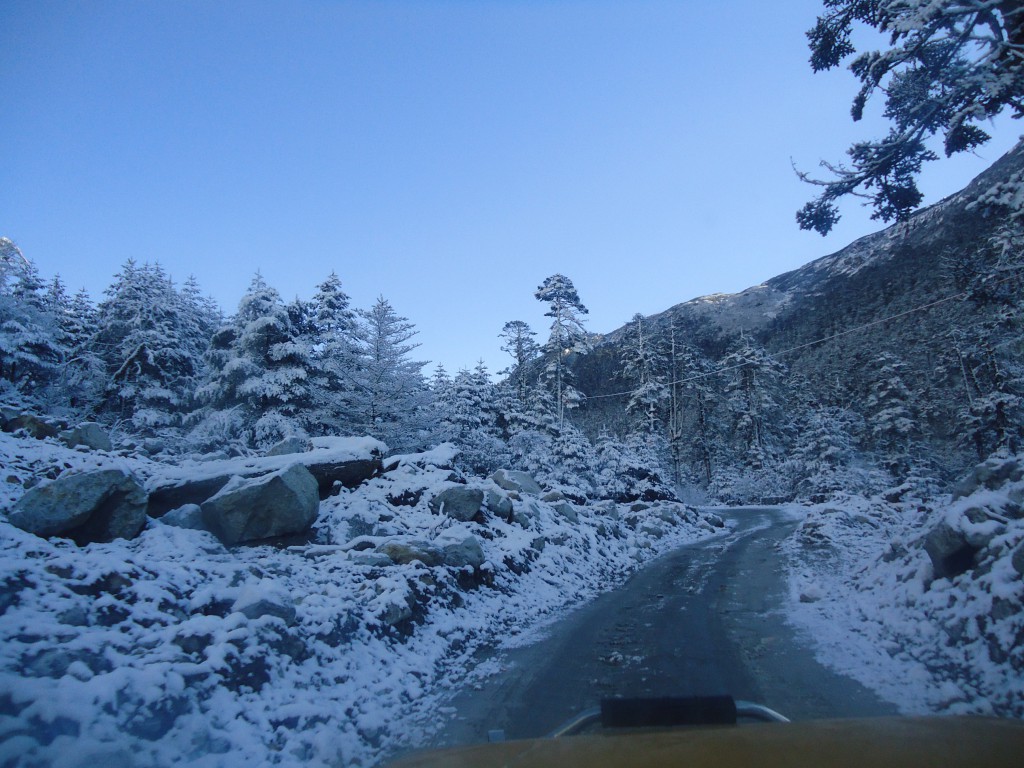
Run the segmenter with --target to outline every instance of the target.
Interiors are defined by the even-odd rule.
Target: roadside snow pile
[[[227,547],[202,525],[215,505],[191,504],[148,519],[138,537],[77,545],[67,537],[46,539],[15,527],[0,512],[0,765],[49,766],[275,765],[370,765],[398,747],[423,741],[425,723],[441,724],[440,697],[468,677],[477,651],[523,630],[543,617],[606,590],[657,553],[714,532],[715,520],[679,503],[577,505],[538,490],[529,477],[507,471],[487,480],[461,477],[451,468],[452,450],[444,446],[428,453],[385,459],[374,477],[351,489],[335,482],[302,541]],[[116,468],[135,474],[149,492],[189,485],[181,469],[141,459],[67,450],[54,444],[2,436],[3,494],[8,513],[38,470],[54,479],[60,470],[83,471]],[[195,468],[193,492],[229,466]],[[362,461],[375,446],[361,445],[348,458]],[[235,469],[253,461],[237,459]]]
[[[786,544],[791,569],[790,620],[814,639],[820,660],[867,685],[909,714],[931,712],[1024,717],[1024,456],[988,460],[958,485],[949,501],[935,508],[918,500],[851,497],[812,507],[797,532]]]

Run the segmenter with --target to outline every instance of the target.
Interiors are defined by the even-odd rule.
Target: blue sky
[[[125,259],[160,262],[180,283],[190,274],[230,313],[257,270],[288,299],[309,296],[335,270],[356,306],[367,307],[381,294],[419,328],[420,357],[457,369],[483,359],[493,371],[506,364],[497,336],[506,320],[525,319],[544,338],[547,326],[532,292],[550,273],[568,274],[590,311],[589,330],[608,333],[638,312],[652,314],[701,294],[738,291],[833,251],[880,227],[854,201],[844,205],[844,220],[828,238],[798,230],[793,214],[814,192],[795,178],[790,161],[812,170],[820,159],[840,160],[851,141],[881,134],[881,125],[852,124],[848,114],[856,83],[847,71],[812,75],[804,35],[820,9],[820,2],[570,1],[271,2],[6,0],[0,7],[0,233],[16,241],[47,278],[58,272],[73,290],[84,286],[98,299]],[[1000,123],[995,140],[974,156],[933,164],[921,182],[929,203],[955,191],[1015,143],[1020,130]]]

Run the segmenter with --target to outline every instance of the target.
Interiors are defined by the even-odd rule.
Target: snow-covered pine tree
[[[570,355],[587,353],[590,349],[590,339],[583,326],[582,316],[589,313],[582,303],[571,280],[563,275],[555,274],[545,280],[535,293],[537,299],[548,304],[549,308],[545,316],[553,318],[549,338],[543,349],[545,365],[542,379],[554,396],[558,425],[563,425],[565,412],[579,406],[585,397],[573,385],[573,374],[567,363]]]
[[[915,445],[921,434],[920,407],[915,393],[905,381],[908,371],[907,365],[892,353],[884,352],[875,358],[873,366],[875,373],[870,393],[865,402],[866,420],[872,446],[883,460],[886,467],[896,478],[901,480],[907,477],[914,465]]]
[[[849,148],[850,166],[823,164],[833,178],[822,180],[804,179],[822,188],[821,194],[796,214],[801,228],[827,233],[839,218],[835,201],[850,194],[870,198],[875,211],[873,218],[904,220],[924,199],[915,182],[923,163],[937,159],[927,140],[941,134],[945,155],[972,151],[991,138],[982,125],[1007,109],[1015,118],[1024,115],[1024,68],[1021,64],[1021,52],[1024,47],[1024,18],[1019,1],[1009,0],[825,0],[826,11],[808,33],[813,71],[829,70],[855,54],[855,30],[861,25],[877,31],[888,43],[885,49],[857,54],[848,66],[862,85],[850,111],[854,120],[860,120],[869,97],[877,91],[885,98],[884,116],[891,121],[888,134],[881,139],[857,142]],[[1014,186],[1022,188],[1019,174]]]
[[[625,410],[635,419],[633,428],[651,437],[660,433],[664,412],[670,404],[671,393],[666,379],[663,356],[659,350],[642,314],[636,313],[627,326],[625,341],[622,348],[621,375],[631,389]]]
[[[788,465],[797,497],[817,503],[824,501],[831,495],[843,489],[851,490],[851,474],[849,467],[855,452],[855,442],[853,437],[859,417],[847,410],[832,406],[815,405],[803,411],[797,438]]]
[[[442,441],[451,442],[459,448],[459,455],[456,460],[460,468],[477,475],[485,475],[508,463],[510,456],[508,449],[500,438],[495,388],[482,361],[473,371],[462,369],[451,380],[439,369],[441,375],[435,374],[433,390],[440,429],[437,437]]]
[[[507,375],[513,385],[512,390],[522,403],[527,403],[531,388],[532,370],[532,364],[541,352],[533,337],[536,335],[524,321],[514,320],[506,322],[499,337],[505,342],[500,348],[511,356],[512,362],[509,368],[500,373]]]
[[[732,416],[734,443],[737,458],[742,465],[756,471],[763,469],[774,459],[780,455],[788,425],[788,415],[784,406],[785,400],[784,378],[786,369],[745,334],[741,334],[733,351],[722,360],[722,368],[730,371],[731,379],[726,388],[726,401]]]
[[[92,342],[97,326],[97,311],[88,292],[83,287],[70,300],[66,310],[58,319],[67,342],[67,352],[55,389],[54,399],[66,404],[72,414],[80,417],[94,414],[102,405],[106,380],[105,364]]]
[[[634,435],[624,441],[602,429],[595,447],[596,461],[595,482],[598,493],[603,497],[621,503],[675,499],[675,494],[664,478],[657,449],[641,435]]]
[[[312,346],[314,376],[310,383],[312,408],[308,421],[310,430],[319,433],[346,434],[354,428],[357,378],[361,364],[357,338],[357,324],[356,315],[336,273],[332,272],[318,287],[312,301]]]
[[[676,485],[683,485],[684,477],[704,489],[711,484],[716,461],[724,441],[721,413],[721,394],[715,385],[721,378],[714,375],[714,368],[710,360],[694,347],[680,343],[673,327],[670,336],[670,350],[672,377],[670,414],[668,428],[668,438]]]
[[[97,308],[97,328],[92,347],[104,362],[107,375],[104,401],[100,409],[109,417],[120,421],[131,431],[138,434],[172,434],[190,405],[193,387],[202,368],[194,345],[186,336],[187,323],[181,298],[170,277],[159,264],[138,265],[129,258]]]
[[[6,382],[8,397],[15,399],[26,398],[33,399],[43,396],[45,389],[54,377],[64,352],[58,337],[57,319],[48,302],[44,284],[35,265],[22,255],[21,251],[7,238],[0,238],[0,367],[0,381]]]
[[[586,499],[594,494],[596,457],[593,447],[585,434],[566,420],[550,440],[548,446],[550,459],[533,471],[538,481],[578,503],[584,503]]]
[[[417,333],[414,324],[398,314],[386,299],[380,297],[371,309],[359,312],[358,336],[361,364],[355,378],[354,415],[356,429],[384,441],[393,450],[413,450],[424,447],[430,427],[429,416],[431,393],[422,372],[425,363],[411,359],[410,354],[420,345],[410,342]]]
[[[310,351],[294,331],[289,313],[278,292],[257,273],[229,323],[214,334],[208,355],[209,377],[197,393],[206,406],[196,415],[199,423],[193,434],[194,446],[201,449],[223,448],[232,441],[240,441],[248,446],[266,447],[286,437],[305,434],[302,424],[302,414],[309,404],[308,389]]]

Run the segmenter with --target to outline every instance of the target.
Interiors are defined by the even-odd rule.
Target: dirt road
[[[776,547],[796,527],[775,508],[715,510],[736,525],[733,533],[715,540],[681,548],[654,561],[617,590],[605,594],[553,625],[540,642],[502,654],[503,671],[489,678],[478,689],[461,692],[449,703],[455,712],[433,744],[438,746],[486,741],[488,730],[502,728],[509,739],[542,736],[575,714],[612,695],[651,696],[731,693],[735,698],[761,702],[795,719],[892,714],[896,710],[850,679],[835,674],[815,662],[806,638],[799,637],[785,622],[780,610],[785,585]]]

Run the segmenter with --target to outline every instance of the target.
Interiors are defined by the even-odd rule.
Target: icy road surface
[[[734,697],[766,704],[794,720],[891,714],[897,710],[854,681],[836,674],[815,662],[808,639],[800,637],[785,621],[782,609],[786,586],[776,547],[797,525],[778,508],[735,508],[716,511],[734,527],[730,534],[704,543],[683,547],[652,562],[617,591],[605,594],[549,627],[544,638],[529,646],[505,651],[496,658],[501,670],[452,698],[446,711],[450,719],[431,746],[484,742],[491,729],[503,729],[509,739],[543,736],[567,719],[611,696],[656,696],[731,693]]]

